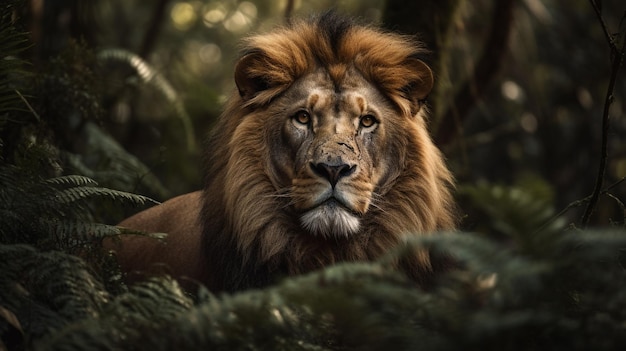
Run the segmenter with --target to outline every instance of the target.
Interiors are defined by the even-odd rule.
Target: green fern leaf
[[[88,242],[94,239],[100,239],[106,237],[116,236],[121,234],[121,230],[115,226],[97,223],[71,221],[73,222],[61,222],[57,224],[53,231],[56,236],[62,238],[74,238],[80,242]]]
[[[70,168],[75,170],[94,179],[110,188],[127,191],[133,191],[139,187],[143,187],[163,198],[168,198],[169,194],[158,178],[136,157],[128,153],[119,143],[93,123],[86,123],[84,130],[88,141],[85,145],[84,155],[67,153],[63,154]]]
[[[121,235],[133,235],[144,236],[159,240],[163,240],[167,237],[167,233],[139,231],[135,229],[117,226],[118,229]]]
[[[106,188],[94,187],[76,187],[74,188],[70,188],[59,191],[56,197],[61,203],[68,204],[89,199],[93,197],[106,197],[117,201],[122,200],[141,205],[148,203],[158,204],[158,202],[148,197],[130,193]]]
[[[24,68],[26,64],[23,60],[19,59],[20,54],[28,48],[28,34],[20,32],[15,28],[9,15],[10,11],[3,10],[0,22],[0,78],[0,115],[0,131],[8,121],[15,123],[20,122],[20,115],[14,112],[28,111],[24,104],[23,98],[19,92],[29,79],[27,78],[29,74]]]
[[[99,59],[105,61],[116,61],[125,62],[135,70],[142,81],[155,87],[165,96],[168,101],[174,105],[177,116],[182,122],[186,137],[188,150],[193,151],[196,147],[196,142],[192,122],[186,110],[183,102],[176,91],[166,78],[138,55],[123,49],[104,49],[98,55]]]
[[[97,278],[90,273],[90,269],[85,262],[77,257],[59,252],[41,252],[28,245],[0,245],[0,304],[14,312],[22,324],[29,339],[34,340],[63,327],[76,320],[91,319],[98,316],[104,305],[109,301],[110,297]]]
[[[79,175],[69,175],[48,179],[43,182],[45,184],[66,185],[71,186],[96,186],[99,184],[91,178]]]

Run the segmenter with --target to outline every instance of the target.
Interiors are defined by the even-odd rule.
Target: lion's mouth
[[[355,233],[359,230],[360,224],[360,214],[354,211],[337,199],[331,196],[316,206],[304,212],[300,219],[302,225],[306,230],[315,235],[321,235],[325,237],[336,236],[345,237]]]
[[[356,217],[359,218],[363,215],[354,210],[344,203],[333,196],[331,196],[317,206],[315,207],[323,206],[327,206],[330,210],[340,209],[344,210]]]

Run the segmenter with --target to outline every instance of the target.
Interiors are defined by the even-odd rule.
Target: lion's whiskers
[[[287,198],[291,197],[291,194],[290,194],[284,193],[286,194],[267,194],[262,197],[266,198]]]
[[[279,189],[277,189],[275,193],[267,194],[263,195],[264,198],[287,198],[291,197],[293,187],[289,186],[290,187],[286,187]]]
[[[375,192],[372,192],[371,195],[371,199],[370,206],[374,208],[383,213],[386,213],[386,210],[377,203],[382,202],[384,201],[384,196]]]
[[[282,189],[278,189],[276,193],[266,194],[262,197],[266,198],[283,199],[289,199],[289,201],[282,201],[280,208],[283,209],[293,206],[306,201],[306,199],[302,197],[295,198],[293,195],[293,187],[287,187]]]

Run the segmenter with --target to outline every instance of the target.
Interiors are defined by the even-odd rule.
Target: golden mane
[[[353,66],[369,81],[373,83],[407,113],[411,112],[406,106],[406,100],[411,101],[414,96],[407,96],[408,92],[418,94],[422,100],[430,91],[412,91],[413,85],[428,79],[419,87],[432,87],[432,74],[424,75],[421,69],[429,69],[420,63],[416,70],[416,64],[426,51],[421,43],[412,37],[386,32],[379,29],[353,23],[330,12],[323,16],[306,21],[300,20],[266,34],[251,36],[244,40],[242,64],[247,67],[237,71],[259,80],[271,88],[256,96],[249,103],[264,104],[283,89],[301,77],[319,67],[325,67],[335,82],[339,82],[349,67]],[[245,59],[247,55],[254,56],[250,61]]]
[[[339,262],[375,260],[411,235],[422,235],[455,228],[455,220],[450,189],[453,182],[440,153],[430,140],[425,123],[423,101],[432,87],[432,74],[426,65],[417,58],[425,53],[420,44],[410,38],[357,24],[332,14],[328,14],[308,20],[298,21],[269,33],[251,36],[245,42],[235,74],[238,90],[230,99],[208,142],[205,163],[205,184],[201,217],[203,247],[210,272],[207,278],[209,286],[219,290],[234,290],[265,285],[277,276],[301,273]],[[394,148],[401,151],[401,155],[385,155],[401,158],[403,168],[376,192],[383,195],[376,200],[376,205],[363,219],[362,231],[353,236],[329,240],[303,232],[289,206],[289,200],[278,195],[272,177],[268,140],[277,126],[268,126],[267,106],[297,80],[319,68],[326,69],[334,82],[340,82],[350,67],[354,68],[385,95],[400,114],[412,119],[413,123],[392,126]],[[425,280],[433,269],[426,252],[416,252],[413,258],[404,263],[415,280]]]

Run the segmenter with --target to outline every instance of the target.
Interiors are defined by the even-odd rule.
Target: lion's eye
[[[374,125],[378,122],[374,116],[370,115],[364,115],[360,120],[360,125],[365,128],[371,127]]]
[[[299,111],[294,115],[293,119],[297,122],[304,125],[308,125],[310,123],[311,119],[311,118],[308,112],[304,111]]]

